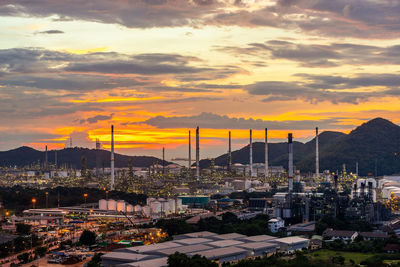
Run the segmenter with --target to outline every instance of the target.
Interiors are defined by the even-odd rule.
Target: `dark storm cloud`
[[[376,98],[388,96],[400,96],[400,74],[359,74],[353,77],[315,75],[303,74],[297,74],[297,76],[302,77],[305,81],[293,82],[271,81],[263,81],[248,85],[243,88],[251,95],[266,96],[263,102],[282,101],[288,101],[298,99],[314,103],[318,102],[327,101],[335,104],[342,103],[349,103],[356,104],[367,101],[372,98]],[[359,88],[368,88],[371,90],[365,91],[360,91]]]
[[[129,55],[109,52],[94,53],[79,55],[63,52],[51,51],[39,48],[16,48],[0,50],[0,75],[2,79],[0,85],[19,87],[23,86],[40,89],[80,91],[85,91],[126,87],[130,88],[134,87],[139,91],[212,92],[210,88],[189,85],[180,87],[170,87],[161,85],[158,75],[174,75],[177,80],[185,81],[189,76],[193,82],[204,79],[214,79],[225,78],[238,73],[244,73],[244,70],[236,66],[217,66],[213,67],[201,66],[194,66],[193,63],[204,64],[201,59],[191,56],[185,56],[177,54],[160,54],[162,53]],[[128,76],[115,75],[113,74],[128,74]]]
[[[384,47],[371,46],[346,43],[333,43],[329,45],[305,44],[299,44],[291,42],[278,40],[272,40],[264,43],[250,43],[245,47],[216,47],[218,51],[229,53],[236,56],[250,55],[258,58],[273,59],[284,59],[297,62],[304,67],[334,67],[345,64],[358,65],[391,64],[400,65],[400,45]]]
[[[111,115],[97,115],[93,117],[88,118],[85,120],[81,120],[81,123],[88,122],[86,123],[92,124],[96,123],[100,121],[103,121],[112,119],[112,118],[114,114],[109,114]]]
[[[216,8],[220,6],[219,2],[208,0],[198,0],[194,1],[180,0],[133,0],[129,1],[121,0],[116,0],[112,1],[106,0],[85,0],[63,1],[40,0],[33,2],[25,1],[3,0],[0,5],[0,15],[6,16],[35,16],[46,17],[56,15],[62,20],[83,20],[106,23],[119,24],[129,27],[147,28],[152,27],[165,27],[191,25],[201,18],[204,14],[213,13]]]
[[[196,27],[206,25],[233,25],[247,27],[275,27],[287,29],[300,30],[318,35],[335,36],[346,36],[364,38],[380,38],[384,39],[397,38],[400,27],[400,2],[396,0],[384,0],[380,1],[366,0],[278,0],[265,7],[257,9],[249,9],[250,4],[241,1],[215,0],[133,0],[129,1],[121,0],[110,1],[106,0],[88,0],[60,1],[40,0],[36,1],[4,0],[0,2],[0,16],[25,16],[42,17],[57,16],[59,20],[84,20],[105,23],[118,24],[133,28],[167,27],[191,26]]]
[[[159,116],[148,119],[143,123],[159,128],[194,128],[198,125],[200,128],[221,129],[263,129],[266,127],[272,130],[301,129],[311,129],[318,125],[322,128],[328,129],[331,128],[336,128],[340,126],[340,118],[333,118],[315,121],[316,120],[288,121],[272,121],[248,118],[250,119],[223,116],[212,113],[203,112],[202,114],[191,116],[181,116],[169,117]]]
[[[37,32],[39,34],[63,34],[64,32],[65,31],[57,30],[49,30],[45,31]]]

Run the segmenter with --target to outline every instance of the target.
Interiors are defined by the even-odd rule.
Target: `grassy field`
[[[369,253],[346,252],[327,250],[319,250],[306,255],[313,257],[313,259],[317,260],[319,259],[324,260],[328,260],[332,257],[337,256],[341,256],[345,258],[345,265],[350,265],[350,261],[348,260],[352,259],[356,264],[358,264],[362,261],[377,254]]]

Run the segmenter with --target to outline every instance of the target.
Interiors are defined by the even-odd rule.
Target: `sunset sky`
[[[0,0],[0,151],[27,145],[42,150],[46,144],[51,148],[63,148],[71,135],[74,146],[95,147],[94,139],[99,138],[105,149],[109,149],[110,125],[115,124],[116,152],[132,155],[161,155],[161,147],[166,146],[167,159],[186,156],[188,130],[199,126],[201,134],[201,157],[212,157],[227,151],[228,130],[232,128],[233,149],[239,148],[248,142],[248,129],[253,128],[255,142],[263,139],[263,128],[269,127],[271,142],[283,141],[289,132],[293,132],[296,141],[310,141],[316,126],[323,130],[348,131],[370,119],[380,116],[400,124],[400,0],[184,0],[35,0]]]

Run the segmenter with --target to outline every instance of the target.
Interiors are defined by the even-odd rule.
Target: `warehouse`
[[[278,238],[266,235],[251,236],[251,237],[235,233],[224,234],[220,235],[210,232],[199,232],[174,236],[174,241],[169,241],[161,243],[143,246],[118,249],[102,256],[103,262],[103,266],[132,267],[136,266],[141,267],[153,266],[156,267],[166,266],[168,256],[177,252],[184,253],[189,256],[193,256],[197,254],[219,263],[234,262],[250,257],[269,256],[277,252],[291,253],[297,250],[308,247],[308,239],[297,236],[282,238]]]

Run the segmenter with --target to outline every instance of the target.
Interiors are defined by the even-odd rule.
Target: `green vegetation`
[[[87,264],[87,267],[101,267],[101,255],[102,257],[103,253],[97,253],[92,257],[91,262],[90,260]]]
[[[360,264],[360,262],[364,261],[378,254],[370,253],[348,252],[340,251],[336,251],[323,249],[315,252],[313,252],[307,255],[308,258],[318,261],[319,260],[325,261],[329,261],[334,257],[339,257],[339,256],[344,258],[344,263],[348,264],[349,266],[351,260],[356,264]]]
[[[327,228],[331,228],[337,230],[351,230],[363,232],[364,231],[372,231],[372,227],[368,222],[360,220],[361,221],[353,221],[343,220],[338,218],[328,217],[324,217],[319,221],[317,222],[315,228],[316,234],[321,235]]]
[[[156,227],[160,227],[165,231],[171,236],[173,235],[189,233],[199,231],[209,231],[221,234],[230,233],[238,233],[250,236],[256,235],[267,234],[272,234],[268,229],[268,223],[269,217],[266,215],[258,215],[252,219],[246,220],[241,220],[237,218],[237,216],[230,212],[222,214],[222,220],[213,217],[202,219],[196,224],[189,224],[183,219],[161,220],[156,223]]]
[[[175,253],[169,256],[168,259],[168,267],[218,267],[218,264],[204,257],[202,257],[198,255],[194,255],[193,257],[189,257],[185,254],[177,252],[175,252]]]
[[[84,230],[81,235],[79,239],[79,242],[84,245],[88,246],[93,245],[96,243],[96,236],[95,232],[90,231],[88,230]]]

